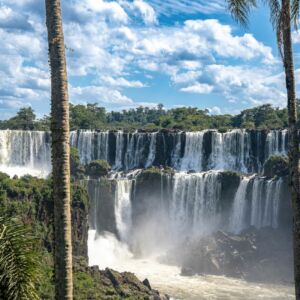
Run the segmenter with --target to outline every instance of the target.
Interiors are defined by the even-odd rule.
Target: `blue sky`
[[[96,103],[110,110],[128,109],[142,105],[154,106],[161,102],[168,108],[183,106],[192,106],[209,109],[212,114],[227,113],[237,113],[243,109],[266,103],[283,107],[286,103],[283,69],[275,42],[275,36],[269,23],[268,9],[263,5],[251,14],[249,27],[244,29],[234,22],[226,11],[224,1],[220,0],[205,1],[183,0],[136,0],[132,1],[122,0],[115,1],[95,0],[62,0],[67,61],[68,65],[70,101],[75,104],[82,103]],[[0,5],[0,119],[10,118],[21,106],[32,106],[40,116],[49,113],[50,89],[44,7],[44,0],[1,0]],[[296,80],[300,74],[298,67],[300,34],[294,31],[294,41],[296,72]]]

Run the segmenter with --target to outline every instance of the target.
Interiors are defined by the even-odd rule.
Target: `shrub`
[[[97,177],[99,177],[106,176],[111,169],[111,168],[108,162],[104,160],[95,160],[91,162],[86,166],[86,175],[87,175],[94,178]]]
[[[284,176],[288,175],[289,170],[288,165],[288,158],[284,156],[281,156],[276,155],[272,156],[265,162],[264,167],[264,176],[271,178],[277,176]]]

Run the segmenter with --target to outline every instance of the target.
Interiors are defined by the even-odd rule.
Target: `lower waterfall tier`
[[[221,230],[237,234],[252,226],[259,228],[265,227],[280,228],[289,227],[291,223],[291,211],[286,177],[269,179],[257,176],[244,176],[231,172],[212,171],[199,173],[174,173],[152,169],[147,169],[137,174],[117,179],[102,178],[87,181],[87,186],[91,202],[90,215],[90,227],[100,233],[106,231],[114,233],[119,239],[132,247],[136,253],[147,253],[157,249],[157,245],[163,248],[183,240],[187,237],[197,237],[209,234]]]

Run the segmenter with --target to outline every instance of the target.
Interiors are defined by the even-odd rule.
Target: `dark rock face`
[[[87,189],[90,201],[90,206],[89,223],[91,229],[96,229],[98,233],[108,231],[117,235],[118,236],[116,225],[115,214],[115,192],[116,182],[105,177],[98,179],[91,179],[87,181]]]
[[[223,219],[228,219],[228,215],[229,211],[232,206],[232,203],[239,185],[241,180],[241,177],[239,173],[229,171],[225,171],[220,173],[219,177],[221,184],[221,190],[222,200],[219,204],[219,211],[223,214],[225,214]]]
[[[181,253],[182,261],[182,274],[188,276],[196,274],[202,274],[223,275],[260,282],[293,282],[292,263],[292,240],[289,233],[268,228],[258,230],[251,228],[238,235],[234,235],[219,231],[210,236],[200,238],[199,240],[187,241],[183,247],[183,252]]]
[[[203,170],[207,170],[209,167],[209,159],[212,152],[212,131],[208,131],[204,134],[203,141],[203,153],[202,166]]]

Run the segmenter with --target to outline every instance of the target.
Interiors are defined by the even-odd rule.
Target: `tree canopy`
[[[86,129],[97,129],[101,130],[118,129],[124,129],[128,130],[143,129],[153,130],[166,128],[169,129],[192,130],[193,131],[213,128],[223,130],[234,128],[257,129],[278,129],[287,127],[287,109],[274,108],[271,104],[267,104],[244,110],[236,115],[225,114],[221,115],[210,115],[208,110],[191,107],[182,107],[170,109],[165,109],[161,103],[156,107],[138,107],[127,110],[107,112],[105,108],[94,103],[85,105],[70,105],[70,124],[71,130]],[[41,119],[36,119],[34,111],[30,108],[21,108],[14,117],[7,120],[0,121],[0,129],[40,130],[50,130],[49,116],[45,116]]]

